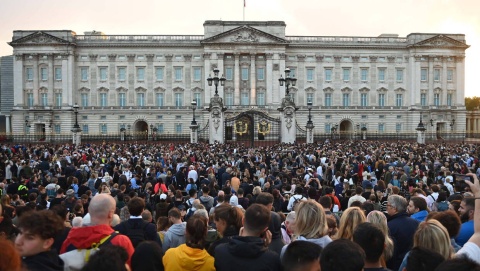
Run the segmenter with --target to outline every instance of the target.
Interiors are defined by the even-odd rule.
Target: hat
[[[239,205],[238,204],[238,197],[234,195],[232,195],[230,199],[230,205],[235,206]]]
[[[66,193],[67,196],[74,196],[75,193],[73,189],[68,189]]]
[[[176,207],[180,210],[186,210],[186,209],[185,205],[181,204],[180,205]]]
[[[161,194],[160,196],[160,200],[166,200],[167,199],[167,195],[165,194]]]

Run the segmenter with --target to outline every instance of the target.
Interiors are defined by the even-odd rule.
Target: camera
[[[456,190],[460,192],[465,192],[469,186],[465,181],[467,180],[473,183],[473,181],[474,181],[472,176],[470,176],[462,174],[454,174],[453,177],[454,182]]]

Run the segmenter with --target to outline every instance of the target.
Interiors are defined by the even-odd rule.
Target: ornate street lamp
[[[194,100],[191,102],[193,114],[193,118],[191,122],[192,127],[193,126],[196,126],[197,124],[195,117],[195,112],[197,105],[197,104],[196,100]],[[217,93],[216,94],[217,96]]]
[[[308,117],[307,126],[306,124],[307,129],[312,129],[313,127],[312,117],[311,115],[312,105],[312,101],[308,101],[307,103],[308,113]]]
[[[213,69],[214,75],[213,79],[209,74],[209,77],[207,79],[209,87],[210,86],[212,86],[212,82],[215,86],[215,96],[218,96],[218,88],[219,82],[221,86],[224,86],[226,79],[224,76],[220,77],[218,76],[219,74],[219,69],[217,68]]]
[[[450,124],[451,130],[453,131],[455,123],[455,119],[453,118],[452,117]]]
[[[79,107],[77,103],[76,102],[73,106],[75,117],[75,123],[73,127],[74,130],[78,132],[80,129],[80,127],[78,123],[78,111]]]
[[[288,97],[290,96],[289,91],[289,87],[290,85],[295,86],[296,84],[297,79],[293,77],[290,77],[290,72],[291,72],[289,68],[286,68],[285,71],[285,78],[282,77],[282,74],[279,80],[280,87],[281,85],[282,87],[285,83],[285,96]]]

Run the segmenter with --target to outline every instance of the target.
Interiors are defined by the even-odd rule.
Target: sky
[[[101,31],[107,34],[154,34],[161,35],[180,34],[203,35],[203,22],[210,20],[284,21],[287,26],[286,35],[325,36],[361,36],[374,37],[383,33],[396,34],[405,37],[412,32],[465,34],[467,43],[472,46],[466,51],[466,84],[465,93],[467,97],[480,96],[480,92],[474,78],[479,75],[480,63],[480,1],[476,0],[333,0],[326,1],[320,0],[178,0],[171,1],[160,0],[0,0],[0,56],[12,54],[12,48],[7,44],[11,39],[14,30],[71,30],[79,34],[91,30]]]

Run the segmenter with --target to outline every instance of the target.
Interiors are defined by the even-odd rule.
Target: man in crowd
[[[412,196],[414,197],[411,197],[409,203],[407,207],[407,213],[411,215],[409,216],[420,222],[425,221],[426,218],[428,214],[427,208],[427,204],[424,198],[416,196]]]

